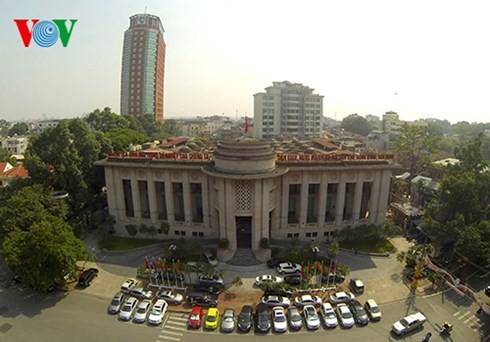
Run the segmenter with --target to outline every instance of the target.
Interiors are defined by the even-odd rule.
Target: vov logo
[[[68,30],[66,25],[67,19],[54,19],[50,21],[48,20],[31,19],[32,25],[30,30],[28,26],[29,19],[14,19],[25,47],[29,47],[32,38],[37,45],[41,47],[50,47],[54,45],[59,38],[64,48],[67,47],[77,19],[70,19],[71,25],[70,29]]]

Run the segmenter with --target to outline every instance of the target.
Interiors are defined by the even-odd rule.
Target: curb
[[[387,253],[376,253],[359,251],[355,252],[351,249],[339,248],[339,250],[344,252],[348,252],[352,254],[359,255],[371,256],[376,257],[390,257],[391,254],[386,252]]]

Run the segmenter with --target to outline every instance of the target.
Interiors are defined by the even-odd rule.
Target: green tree
[[[109,139],[114,150],[117,151],[128,151],[130,145],[142,144],[150,139],[148,137],[134,130],[130,129],[124,129],[118,128],[116,129],[112,129],[107,132],[106,135]]]
[[[429,136],[427,127],[419,126],[411,126],[407,124],[404,124],[400,133],[400,134],[393,144],[394,151],[398,154],[398,158],[401,165],[407,169],[412,175],[417,175],[421,171],[426,169],[426,167],[431,160],[431,155],[436,149],[436,140],[432,137]]]
[[[327,248],[327,257],[330,259],[335,259],[338,255],[340,248],[339,242],[336,240],[334,240],[330,242]]]
[[[78,239],[74,235],[71,227],[59,218],[53,216],[47,215],[31,225],[28,230],[17,229],[9,233],[5,238],[3,244],[3,255],[6,265],[15,273],[21,276],[23,285],[28,287],[35,288],[43,291],[54,284],[64,284],[64,275],[67,273],[73,274],[76,269],[76,262],[88,258],[88,253],[84,244]]]
[[[89,113],[85,120],[93,130],[104,132],[107,132],[113,129],[125,129],[129,128],[130,124],[127,117],[117,114],[113,113],[109,107],[105,107],[102,111],[99,109],[95,109],[93,112]]]
[[[8,132],[11,126],[11,123],[3,119],[0,119],[0,136],[4,136],[8,135]]]
[[[17,122],[9,129],[8,134],[10,136],[18,135],[19,136],[26,134],[28,131],[28,127],[27,123],[23,122]]]
[[[341,125],[342,128],[347,131],[361,135],[366,136],[367,136],[372,129],[371,125],[370,124],[367,120],[366,118],[362,117],[357,114],[351,114],[343,119]]]
[[[181,134],[181,130],[178,126],[176,121],[171,119],[166,119],[163,124],[163,128],[164,136],[165,138],[173,136],[180,136]]]

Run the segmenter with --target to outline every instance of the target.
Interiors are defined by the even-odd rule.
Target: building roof
[[[23,177],[28,177],[28,173],[26,169],[24,168],[22,164],[20,164],[14,167],[9,163],[7,162],[0,162],[0,176],[11,177],[20,177],[25,178]]]
[[[432,164],[444,166],[451,165],[458,165],[459,163],[459,159],[451,158],[447,158],[440,160],[432,162],[434,163]]]
[[[412,184],[419,185],[432,190],[437,190],[439,187],[439,183],[432,179],[432,178],[421,176],[420,175],[415,177],[411,180]]]

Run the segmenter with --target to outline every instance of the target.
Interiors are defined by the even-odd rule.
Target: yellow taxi
[[[213,330],[217,328],[219,323],[219,318],[220,314],[218,309],[216,308],[209,308],[205,322],[205,328],[207,329],[211,329]]]

